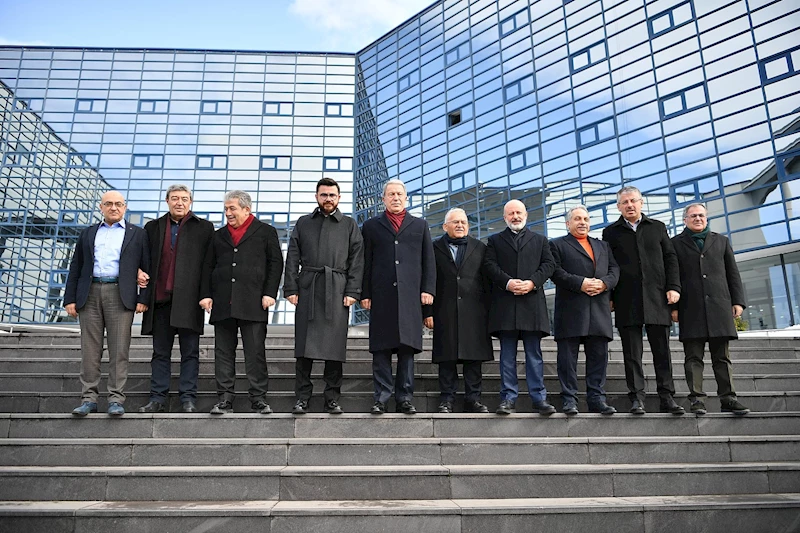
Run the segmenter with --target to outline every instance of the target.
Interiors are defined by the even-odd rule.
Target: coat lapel
[[[88,238],[86,242],[86,246],[88,246],[88,252],[92,265],[94,261],[94,242],[101,223],[99,223],[90,227],[89,233],[88,234]]]
[[[517,250],[513,232],[507,227],[500,235],[512,248],[512,249]]]
[[[240,245],[257,231],[261,223],[258,219],[254,219],[239,242],[239,246]],[[226,231],[229,238],[230,238],[230,232]],[[231,244],[232,244],[232,239],[230,239]]]
[[[578,241],[572,234],[567,234],[565,240],[574,248],[581,253],[584,257],[590,261],[592,261],[592,259]],[[596,252],[596,247],[592,246],[593,252]],[[591,237],[589,240],[591,246]]]
[[[705,252],[710,249],[713,244],[716,240],[716,236],[713,232],[709,232],[704,242],[704,246],[702,251]]]
[[[533,234],[530,229],[526,229],[522,234],[518,236],[517,241],[517,249],[520,250],[533,238]]]
[[[405,215],[401,224],[397,232],[397,235],[399,235],[413,222],[413,218],[407,211]],[[387,217],[387,221],[388,223],[388,219]],[[390,226],[391,228],[391,224],[390,222]],[[384,218],[386,218],[385,215]]]
[[[394,228],[393,227],[387,216],[384,211],[378,218],[379,222],[387,229],[393,234],[395,234]],[[405,220],[404,218],[404,222],[405,224]]]
[[[219,229],[218,231],[220,234],[223,241],[232,247],[234,246],[232,238],[230,233],[226,225]]]
[[[466,264],[468,258],[472,252],[476,249],[478,245],[478,241],[474,238],[468,237],[467,246],[461,266],[463,268],[464,264]]]
[[[679,235],[678,240],[693,253],[700,255],[700,251],[697,247],[690,235],[690,230],[686,229]],[[706,245],[707,247],[708,238],[706,241]]]
[[[448,263],[453,270],[457,270],[457,268],[451,252],[447,243],[445,240],[444,235],[434,241],[434,247],[447,257]]]
[[[125,234],[121,248],[120,255],[122,254],[132,239],[134,234],[134,228],[130,223],[126,223],[125,228]]]

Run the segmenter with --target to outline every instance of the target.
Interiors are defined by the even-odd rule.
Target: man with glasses
[[[672,309],[672,320],[680,324],[679,337],[684,346],[685,357],[684,368],[688,386],[691,412],[699,415],[707,412],[704,400],[706,396],[703,390],[704,350],[706,342],[708,343],[722,411],[742,415],[750,411],[738,401],[733,385],[732,368],[729,353],[729,340],[738,338],[734,319],[741,316],[745,306],[743,286],[730,242],[725,236],[710,231],[706,208],[701,204],[691,204],[684,209],[684,231],[672,239],[679,263],[680,282],[683,289],[683,296]]]
[[[283,295],[296,309],[295,317],[296,399],[293,413],[299,415],[307,413],[313,388],[311,377],[313,360],[324,360],[324,411],[330,414],[339,414],[343,412],[339,402],[346,348],[350,307],[360,298],[363,273],[363,240],[356,222],[338,209],[340,190],[338,183],[330,178],[323,178],[317,183],[316,196],[318,206],[313,212],[298,219],[291,236],[285,266]]]
[[[214,233],[212,222],[199,218],[191,211],[192,193],[186,185],[175,184],[168,187],[166,193],[167,213],[158,219],[149,221],[145,226],[150,241],[151,273],[155,281],[142,323],[142,335],[153,335],[153,353],[151,363],[151,385],[149,402],[139,409],[139,413],[156,413],[167,411],[171,372],[171,354],[175,336],[178,336],[181,355],[179,391],[182,412],[189,413],[195,412],[199,366],[199,340],[204,328],[204,311],[199,305],[203,262]],[[150,276],[140,272],[140,286],[147,286]]]
[[[85,229],[79,237],[71,263],[64,294],[64,304],[68,315],[80,321],[82,359],[81,364],[82,403],[71,412],[75,417],[97,412],[97,404],[104,331],[107,336],[109,357],[108,388],[108,415],[120,416],[126,413],[123,406],[125,399],[124,388],[127,378],[131,331],[134,314],[146,311],[149,300],[149,289],[139,290],[137,286],[137,271],[149,272],[150,266],[148,235],[143,229],[125,222],[126,202],[118,191],[109,191],[102,195],[100,206],[103,221]]]
[[[681,416],[686,411],[672,398],[675,393],[669,344],[670,306],[680,299],[681,287],[676,253],[663,223],[642,214],[643,200],[641,193],[636,187],[628,186],[617,192],[617,207],[621,214],[618,220],[604,229],[603,240],[609,243],[615,259],[620,268],[620,278],[611,295],[611,305],[622,342],[625,374],[632,414],[640,415],[645,413],[646,382],[642,366],[643,346],[642,330],[645,329],[652,352],[661,411]]]

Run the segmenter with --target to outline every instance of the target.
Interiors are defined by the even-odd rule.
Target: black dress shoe
[[[214,405],[209,414],[218,415],[225,414],[233,412],[233,407],[230,401],[223,400]]]
[[[197,412],[197,410],[196,405],[194,401],[189,400],[182,403],[182,412],[187,413],[193,413]]]
[[[577,405],[574,401],[568,401],[563,403],[562,412],[567,415],[575,415],[579,413]]]
[[[260,414],[271,414],[274,412],[269,405],[265,400],[256,400],[251,403],[251,410]]]
[[[676,403],[672,397],[662,400],[660,406],[660,411],[663,413],[670,413],[677,416],[685,414],[685,409],[681,406]]]
[[[371,409],[370,413],[374,415],[381,415],[385,413],[386,411],[386,405],[382,402],[377,401],[379,402],[375,402]]]
[[[489,413],[489,410],[487,406],[478,401],[473,402],[466,402],[464,407],[464,411],[470,413]]]
[[[507,415],[512,413],[515,409],[515,403],[509,400],[503,400],[499,405],[496,410],[496,414],[503,415]]]
[[[548,416],[556,413],[556,408],[550,404],[545,401],[533,404],[533,409],[538,411],[540,415],[544,416]]]
[[[139,408],[138,411],[140,413],[154,413],[165,412],[165,407],[162,403],[154,401],[150,401],[145,405]]]
[[[450,414],[453,413],[453,406],[451,402],[441,402],[438,407],[438,413],[446,414]]]
[[[343,414],[343,410],[337,402],[333,400],[330,400],[325,403],[324,407],[324,411],[329,414],[336,415]]]
[[[293,408],[292,413],[296,415],[302,415],[308,413],[308,400],[297,400]]]
[[[699,400],[692,400],[690,408],[691,413],[698,415],[706,415],[707,411],[706,407],[703,401]]]
[[[589,406],[590,412],[597,413],[604,415],[612,415],[617,412],[615,408],[611,406],[604,402],[593,404]]]
[[[736,399],[731,400],[721,401],[721,412],[732,412],[733,414],[741,416],[749,413],[751,410],[742,404]]]
[[[643,402],[637,399],[633,401],[630,409],[630,413],[636,415],[642,415],[646,413],[645,407]]]
[[[410,401],[406,400],[401,402],[396,406],[396,412],[402,413],[408,415],[413,415],[417,413],[416,409]]]

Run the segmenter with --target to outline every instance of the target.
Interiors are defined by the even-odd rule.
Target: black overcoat
[[[327,218],[317,210],[298,219],[291,236],[286,259],[283,290],[284,296],[299,295],[295,316],[295,357],[319,360],[345,361],[350,308],[343,305],[343,297],[348,296],[357,300],[361,300],[361,285],[363,278],[363,241],[360,230],[353,219],[342,214],[338,209]]]
[[[493,350],[487,322],[490,301],[491,281],[486,270],[485,262],[486,244],[469,236],[461,266],[457,267],[444,236],[433,242],[436,265],[436,297],[432,306],[424,306],[424,316],[432,316],[434,320],[432,362],[437,363],[452,361],[485,361],[493,359]]]
[[[610,305],[610,292],[616,287],[619,276],[619,268],[614,259],[608,243],[591,237],[588,238],[595,258],[594,262],[574,236],[569,234],[549,242],[556,264],[555,270],[551,278],[556,286],[554,321],[554,335],[556,340],[567,338],[590,336],[600,336],[611,340],[613,335]],[[595,296],[590,296],[581,291],[581,286],[585,278],[598,278],[606,284],[607,291]]]
[[[487,271],[493,283],[491,291],[491,304],[489,318],[489,332],[496,337],[500,331],[538,331],[544,336],[550,335],[550,325],[544,293],[542,287],[553,272],[555,265],[546,237],[529,229],[525,229],[515,240],[513,232],[509,228],[488,238],[488,245],[485,259]],[[505,288],[510,279],[532,280],[536,288],[523,296],[516,296]]]
[[[410,347],[417,353],[422,352],[422,305],[420,300],[422,292],[436,295],[436,270],[430,233],[426,221],[406,213],[397,234],[384,213],[365,221],[362,230],[364,241],[364,277],[362,287],[362,299],[371,299],[369,348],[371,352],[391,350],[395,353],[401,344]]]
[[[225,225],[216,231],[204,263],[203,285],[201,289],[201,299],[211,297],[213,301],[210,323],[232,318],[249,321],[267,322],[269,318],[269,309],[262,309],[262,295],[277,298],[278,289],[283,269],[283,259],[277,234],[275,228],[256,219],[249,226],[238,245],[234,246],[229,230]]]
[[[678,259],[681,283],[683,290],[682,296],[676,306],[679,312],[680,340],[719,338],[737,339],[737,334],[733,319],[732,308],[734,304],[745,307],[745,296],[743,286],[730,242],[725,236],[709,231],[701,253],[692,239],[690,230],[685,229],[682,233],[672,239]]]
[[[170,323],[172,327],[189,329],[202,334],[204,327],[204,311],[199,305],[204,260],[214,235],[214,227],[212,223],[189,213],[181,228],[177,242],[177,248],[173,253],[175,264],[175,275],[171,303]],[[165,234],[169,220],[169,213],[159,218],[148,222],[145,226],[150,245],[151,268],[149,288],[151,288],[148,309],[142,316],[142,335],[152,335],[157,283]]]
[[[677,258],[672,243],[662,222],[643,215],[635,233],[622,216],[615,222],[603,229],[603,240],[609,243],[615,260],[620,268],[619,282],[610,295],[615,307],[615,322],[617,327],[652,325],[671,326],[670,309],[665,293],[670,290],[681,292],[680,279]]]

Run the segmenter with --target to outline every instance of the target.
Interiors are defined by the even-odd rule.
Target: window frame
[[[707,87],[704,81],[694,85],[659,98],[658,102],[661,120],[667,120],[690,112],[709,105],[709,96]],[[686,93],[702,86],[705,98],[705,102],[691,107],[687,107],[686,98]],[[664,103],[675,98],[679,95],[683,106],[682,110],[667,114],[664,107]]]
[[[169,114],[169,108],[170,100],[156,99],[140,99],[137,107],[138,111],[136,112],[143,114]],[[142,104],[148,104],[153,103],[153,111],[142,110]],[[160,103],[166,104],[166,110],[160,111],[158,109],[158,104]]]
[[[197,154],[196,157],[196,163],[195,170],[227,170],[228,156],[223,154]],[[214,168],[214,162],[219,158],[224,158],[224,167],[220,168]],[[211,162],[210,166],[200,166],[199,164],[201,158],[209,158]]]
[[[611,116],[587,125],[579,129],[576,129],[576,145],[578,151],[601,143],[619,136],[615,117]],[[614,130],[611,136],[600,138],[599,133],[599,125],[603,124],[610,121],[611,121]],[[589,130],[593,128],[597,139],[586,144],[581,144],[581,133]]]
[[[758,61],[759,72],[762,85],[766,85],[780,81],[787,78],[791,77],[800,73],[800,64],[795,65],[791,55],[799,50],[800,50],[800,45]],[[768,79],[766,69],[768,64],[783,58],[787,61],[788,72],[787,72]]]
[[[352,158],[347,157],[343,156],[327,156],[323,158],[323,172],[353,172],[353,163]],[[350,160],[350,169],[345,169],[341,168],[341,160]],[[327,168],[328,161],[335,161],[337,162],[338,168],[334,169]]]
[[[146,169],[163,169],[164,163],[164,154],[141,154],[133,153],[131,160],[131,169],[137,170]],[[136,159],[142,157],[146,158],[146,163],[144,166],[136,164]],[[151,159],[156,157],[160,158],[160,164],[156,166],[151,166]]]
[[[499,37],[501,39],[509,35],[519,29],[525,24],[530,24],[530,18],[529,9],[526,7],[507,17],[498,23],[498,27]],[[510,31],[503,32],[503,24],[509,21],[513,21],[513,27]],[[527,16],[527,21],[521,24],[517,21],[517,16],[525,12]]]
[[[541,164],[541,151],[540,144],[536,144],[515,152],[507,156],[507,169],[509,175],[535,166]],[[512,169],[512,158],[516,157],[521,155],[523,156],[524,164],[520,167]],[[527,161],[527,153],[534,148],[536,149],[537,157],[537,161],[531,163]]]
[[[685,2],[673,6],[647,18],[647,25],[650,38],[652,39],[665,34],[673,30],[688,24],[696,20],[696,14],[692,0],[686,0]],[[678,24],[675,24],[674,19],[674,11],[688,4],[690,6],[691,16],[689,19]],[[668,28],[655,32],[653,28],[653,22],[665,16],[669,17],[670,24]]]
[[[292,116],[294,111],[294,102],[280,101],[264,101],[262,108],[262,116]],[[278,113],[271,113],[267,111],[267,105],[276,105],[278,109]],[[288,105],[292,107],[289,113],[281,113],[281,105]]]
[[[232,101],[228,100],[201,100],[200,109],[200,115],[231,115],[232,107]],[[229,107],[228,112],[219,112],[219,104],[228,104]],[[214,111],[205,111],[205,104],[214,104]]]
[[[569,62],[570,74],[575,74],[598,64],[603,61],[608,60],[609,56],[607,40],[600,40],[569,55]],[[596,61],[592,62],[591,57],[591,50],[601,44],[603,45],[604,53],[604,57]],[[575,58],[583,54],[586,54],[588,59],[587,64],[575,69],[574,62]]]
[[[503,91],[504,103],[508,103],[520,98],[524,96],[532,93],[536,91],[535,79],[533,73],[528,75],[524,76],[515,81],[503,86]],[[522,82],[530,77],[532,84],[532,89],[526,92],[522,92],[521,86]],[[508,89],[515,86],[518,87],[520,91],[520,93],[512,97],[508,97]]]
[[[107,99],[76,99],[74,113],[105,113],[107,106]],[[89,103],[89,110],[80,109],[81,103]],[[102,110],[95,110],[95,106],[102,101]]]
[[[261,155],[259,161],[259,171],[290,171],[292,167],[292,157],[287,155]],[[284,158],[288,160],[288,168],[279,168],[279,160]],[[265,166],[265,163],[269,160],[274,160],[274,167]]]

